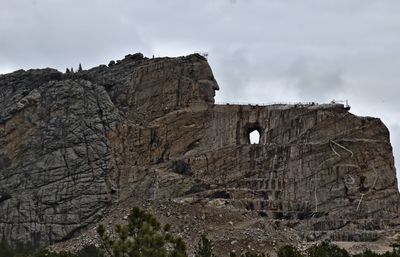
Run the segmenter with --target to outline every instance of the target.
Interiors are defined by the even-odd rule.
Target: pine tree
[[[187,257],[186,246],[182,239],[173,235],[169,232],[170,227],[167,223],[163,229],[155,217],[143,210],[135,206],[128,217],[128,224],[124,225],[117,225],[115,228],[116,236],[112,236],[106,231],[104,226],[100,224],[97,228],[97,231],[102,241],[104,248],[109,255],[113,257],[131,256],[140,257]]]
[[[195,252],[195,257],[215,257],[214,253],[213,252],[213,245],[211,241],[204,235],[202,235],[200,240],[199,240],[197,248]]]
[[[84,69],[82,69],[82,66],[83,65],[79,64],[78,72],[80,72]]]

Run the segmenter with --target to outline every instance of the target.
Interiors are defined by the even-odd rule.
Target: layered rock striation
[[[0,76],[0,236],[11,242],[30,241],[37,245],[47,245],[77,236],[98,221],[111,215],[116,219],[123,219],[112,211],[123,202],[127,205],[144,203],[158,215],[176,224],[184,221],[171,218],[170,210],[179,216],[190,210],[202,217],[203,223],[194,223],[190,226],[178,226],[178,232],[187,237],[195,237],[201,228],[218,240],[242,239],[237,233],[224,238],[217,236],[250,229],[264,241],[273,240],[270,224],[278,231],[290,229],[293,235],[310,240],[327,237],[333,240],[376,240],[382,231],[398,228],[399,198],[392,151],[387,128],[378,118],[353,116],[342,104],[254,105],[219,105],[214,103],[215,92],[219,87],[205,58],[197,54],[184,57],[147,59],[140,54],[126,56],[123,60],[76,73],[64,74],[52,69],[20,71]],[[249,133],[256,130],[260,133],[260,143],[250,144]],[[234,215],[231,228],[221,224],[224,215]],[[235,226],[235,216],[240,226]],[[221,216],[214,217],[213,212]]]

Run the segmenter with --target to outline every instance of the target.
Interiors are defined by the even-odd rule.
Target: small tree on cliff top
[[[138,257],[187,257],[186,246],[182,239],[173,235],[169,232],[170,228],[168,224],[161,228],[161,225],[154,216],[135,206],[128,217],[128,224],[124,225],[118,225],[115,227],[116,237],[111,237],[109,233],[107,233],[104,226],[100,224],[97,228],[97,231],[101,238],[105,249],[110,256],[115,257],[129,257],[133,256]]]

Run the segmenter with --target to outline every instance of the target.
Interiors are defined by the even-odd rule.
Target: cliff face
[[[214,105],[214,93],[219,87],[206,60],[198,55],[176,58],[147,59],[137,54],[127,56],[124,60],[72,74],[63,74],[53,69],[20,71],[0,76],[0,235],[10,241],[31,241],[39,245],[49,244],[77,236],[102,218],[120,221],[125,214],[116,212],[119,207],[144,204],[162,219],[177,225],[177,232],[188,238],[195,238],[200,231],[210,234],[221,246],[235,248],[234,240],[249,240],[253,237],[267,244],[273,239],[274,231],[291,230],[283,240],[291,240],[290,236],[312,240],[327,237],[336,240],[376,240],[380,230],[395,228],[399,213],[399,196],[388,130],[378,118],[356,117],[339,104],[317,105],[278,105],[264,106]],[[256,129],[261,135],[259,144],[249,144],[249,133]],[[239,236],[247,231],[251,236]]]

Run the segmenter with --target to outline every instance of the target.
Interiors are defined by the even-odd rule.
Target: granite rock
[[[326,104],[224,105],[214,104],[215,92],[219,87],[205,58],[197,54],[182,57],[149,59],[140,54],[126,56],[123,60],[75,73],[64,74],[52,69],[20,71],[0,76],[0,235],[11,242],[30,241],[37,245],[46,245],[80,236],[101,219],[113,218],[122,222],[126,213],[113,211],[123,204],[145,204],[161,218],[180,224],[187,217],[193,223],[182,223],[182,233],[188,237],[207,227],[216,241],[226,242],[228,249],[240,246],[231,242],[249,240],[247,235],[239,237],[240,232],[256,236],[260,240],[275,241],[268,235],[274,231],[292,231],[283,240],[294,237],[306,240],[326,238],[341,241],[361,241],[376,240],[382,230],[396,228],[399,214],[399,196],[389,131],[378,118],[354,116],[343,104],[332,103]],[[241,213],[226,220],[223,227],[220,219],[207,218],[203,210],[222,216]],[[261,136],[259,144],[250,144],[249,134],[257,130]],[[220,236],[230,231],[237,231],[229,237]],[[184,210],[192,210],[190,215]],[[246,219],[239,215],[249,215]]]

